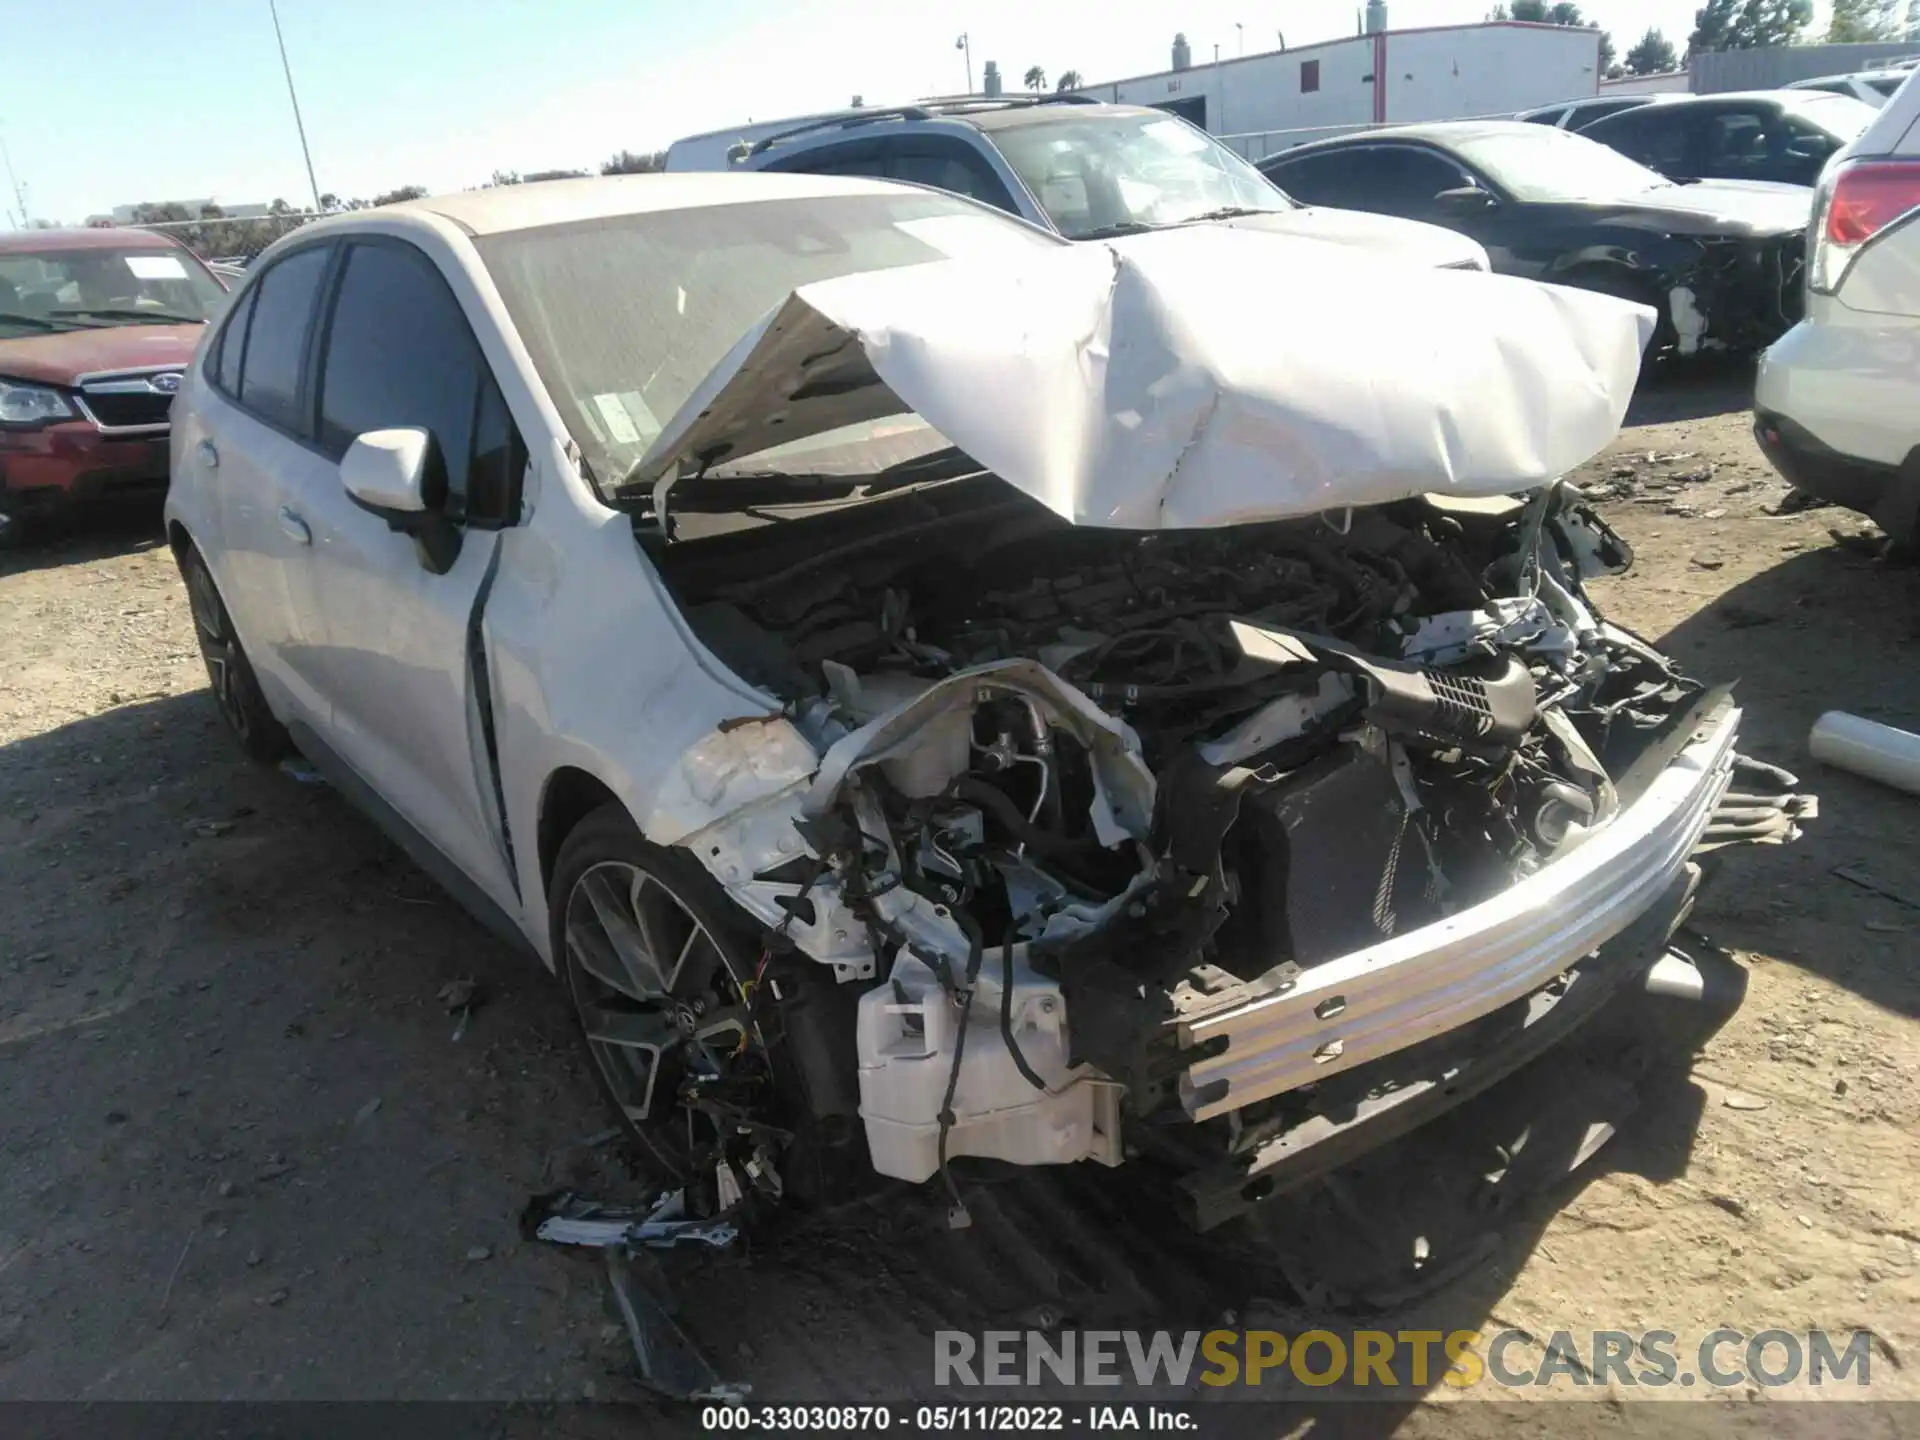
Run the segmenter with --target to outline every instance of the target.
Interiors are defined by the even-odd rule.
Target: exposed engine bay
[[[771,694],[823,759],[807,790],[730,817],[687,844],[777,946],[827,965],[856,1001],[860,1121],[878,1172],[923,1181],[963,1154],[1028,1164],[1120,1159],[1168,1134],[1185,1167],[1281,1133],[1317,1108],[1302,1092],[1242,1095],[1195,1083],[1174,1021],[1241,996],[1281,995],[1316,969],[1456,917],[1579,849],[1658,775],[1715,697],[1639,639],[1601,619],[1583,597],[1582,578],[1627,567],[1629,549],[1563,485],[1490,501],[1424,498],[1302,519],[1204,530],[1140,532],[1074,526],[987,475],[655,550],[659,569],[700,641],[737,675]],[[1329,1080],[1348,1066],[1336,1047],[1323,1064]]]

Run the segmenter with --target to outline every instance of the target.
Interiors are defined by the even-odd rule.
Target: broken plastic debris
[[[722,1248],[738,1239],[738,1228],[725,1220],[699,1220],[684,1218],[685,1191],[670,1190],[644,1212],[632,1207],[606,1205],[564,1191],[534,1198],[523,1215],[523,1228],[532,1238],[555,1243],[596,1247],[663,1248],[692,1243]]]

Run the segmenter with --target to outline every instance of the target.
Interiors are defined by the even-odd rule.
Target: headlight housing
[[[58,390],[0,378],[0,426],[31,428],[74,417],[76,413],[70,401]]]

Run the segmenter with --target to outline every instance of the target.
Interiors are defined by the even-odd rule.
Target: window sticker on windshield
[[[1184,153],[1198,153],[1209,149],[1208,138],[1186,124],[1176,120],[1163,120],[1149,123],[1142,127],[1141,134],[1151,137],[1169,149]]]
[[[620,395],[613,393],[600,393],[592,398],[612,441],[619,444],[638,444],[639,433]]]
[[[147,280],[183,280],[187,278],[184,266],[177,257],[166,255],[130,256],[123,257],[127,267],[136,278]]]
[[[620,444],[635,445],[649,443],[660,433],[661,425],[638,391],[605,393],[593,395],[593,402],[613,442]]]

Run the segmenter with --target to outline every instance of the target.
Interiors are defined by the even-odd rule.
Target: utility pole
[[[970,37],[968,33],[962,33],[956,41],[955,48],[965,52],[965,60],[967,84],[965,93],[971,95],[974,90],[970,48]]]
[[[4,161],[8,177],[8,181],[18,207],[18,213],[16,223],[21,230],[27,228],[30,221],[25,188],[19,180],[13,166],[10,155],[5,143],[4,132],[0,132],[0,161]]]
[[[1235,26],[1238,37],[1238,52],[1240,56],[1244,57],[1245,52],[1244,27],[1243,23],[1237,22]]]
[[[314,209],[317,213],[323,208],[314,172],[280,24],[275,0],[268,0],[270,10],[303,156],[313,198]]]

